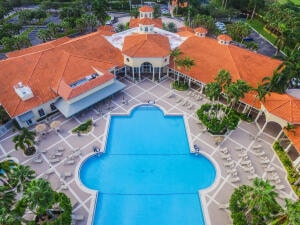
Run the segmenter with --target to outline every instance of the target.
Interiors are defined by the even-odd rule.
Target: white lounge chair
[[[251,161],[249,160],[244,160],[239,163],[242,165],[252,165]]]
[[[84,220],[84,215],[78,214],[73,214],[72,217],[73,220],[80,221]]]
[[[229,181],[233,183],[241,181],[240,180],[240,178],[238,177],[233,177],[229,178]]]
[[[251,148],[255,149],[259,149],[262,148],[262,145],[258,144],[260,145],[255,145]]]
[[[56,163],[60,161],[62,159],[56,158],[52,158],[48,161],[51,163]]]
[[[252,180],[258,177],[258,175],[254,173],[250,175],[248,175],[248,179],[251,180]]]
[[[243,147],[237,146],[233,148],[236,149],[234,150],[240,151],[244,148],[241,148]]]
[[[64,179],[72,176],[73,175],[72,172],[64,172],[61,177]]]
[[[65,148],[61,146],[59,146],[57,150],[58,151],[65,151]]]
[[[229,174],[237,172],[237,169],[235,168],[231,168],[233,169],[228,169],[225,171]]]
[[[180,103],[182,100],[183,99],[179,98],[176,100],[176,103]]]
[[[56,152],[54,155],[59,157],[60,156],[64,155],[63,154],[63,152]]]
[[[221,147],[220,151],[225,154],[226,154],[230,153],[228,152],[228,148],[226,147],[222,148]]]
[[[241,157],[247,156],[247,153],[245,152],[241,152],[243,153],[238,154],[238,157],[243,158]]]
[[[192,110],[194,107],[194,105],[192,104],[187,108],[190,110]]]
[[[66,165],[71,165],[75,163],[75,161],[71,159],[69,160],[68,160],[63,164]]]
[[[229,208],[229,204],[228,203],[226,204],[218,204],[218,208],[221,209],[228,209]]]
[[[264,159],[266,160],[261,160],[260,163],[263,164],[269,164],[270,162],[270,160],[268,159]]]
[[[235,164],[234,161],[228,161],[230,162],[225,162],[224,165],[226,167],[234,167]]]
[[[264,151],[260,151],[258,152],[254,151],[253,154],[257,156],[264,156],[265,154],[265,152]]]
[[[286,189],[285,188],[285,186],[283,185],[277,185],[276,184],[275,189],[280,190]]]
[[[265,168],[265,171],[268,172],[274,172],[275,170],[276,169],[272,166]]]
[[[32,160],[33,163],[37,163],[38,164],[43,162],[43,159],[41,158],[36,158]]]
[[[248,167],[242,167],[245,172],[249,172],[254,171],[254,167],[252,166]]]

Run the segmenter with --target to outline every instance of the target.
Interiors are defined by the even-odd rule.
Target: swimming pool
[[[138,106],[127,116],[112,116],[110,123],[106,146],[106,153],[99,157],[94,155],[86,159],[80,168],[79,175],[82,183],[88,188],[99,191],[97,197],[93,221],[93,225],[151,225],[155,224],[164,225],[202,225],[204,222],[198,190],[209,187],[215,180],[216,172],[214,167],[208,159],[201,155],[197,156],[190,154],[189,146],[183,116],[166,116],[158,107],[150,106]]]

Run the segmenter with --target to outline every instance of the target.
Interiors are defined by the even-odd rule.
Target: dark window
[[[30,119],[26,121],[26,124],[29,126],[33,124],[32,120]]]
[[[53,104],[55,103],[51,103],[50,106],[51,110],[53,111],[57,109],[55,105]]]
[[[129,62],[129,58],[126,58],[126,61]]]
[[[39,109],[38,112],[40,116],[41,117],[45,116],[45,113],[43,109]]]

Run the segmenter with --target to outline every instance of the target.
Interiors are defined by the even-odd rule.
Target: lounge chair
[[[47,153],[47,150],[45,149],[41,149],[37,151],[40,153],[45,154]]]
[[[71,159],[69,160],[68,160],[63,164],[66,165],[71,165],[75,163],[75,161]]]
[[[62,179],[64,179],[72,176],[73,175],[72,172],[64,172],[61,176]]]
[[[258,177],[258,175],[254,173],[250,175],[248,175],[248,179],[251,180],[252,180]]]
[[[259,149],[262,148],[262,145],[255,145],[251,148],[255,149]]]
[[[61,146],[59,146],[57,150],[58,151],[65,151],[65,148]]]
[[[199,101],[203,100],[203,97],[199,94],[196,100]]]
[[[62,160],[58,158],[52,158],[48,161],[51,163],[56,163]]]
[[[238,157],[243,158],[243,157],[248,155],[247,154],[246,152],[241,152],[243,153],[238,154]]]
[[[38,164],[43,162],[43,159],[41,158],[36,158],[32,160],[33,163],[37,163]]]
[[[176,100],[176,103],[180,103],[182,100],[183,99],[179,98]]]
[[[186,96],[190,96],[192,93],[192,91],[188,91],[186,94]]]
[[[254,167],[253,166],[245,167],[244,166],[242,167],[245,172],[249,172],[254,171]]]
[[[260,163],[263,164],[269,164],[270,162],[270,160],[268,159],[264,159],[266,160],[261,160]]]
[[[242,165],[252,165],[251,161],[249,160],[244,160],[239,163]]]
[[[228,209],[229,208],[229,204],[228,203],[226,204],[218,204],[218,208],[221,209]]]
[[[227,147],[223,147],[225,148],[221,148],[220,151],[225,154],[228,154],[228,150]]]
[[[230,176],[229,181],[233,183],[241,181],[240,180],[240,178],[238,177],[231,177]]]
[[[236,149],[234,150],[240,151],[244,148],[241,148],[243,147],[237,146],[233,148]]]
[[[235,165],[234,161],[228,161],[230,162],[225,162],[224,165],[226,167],[234,167],[234,163]]]
[[[192,104],[187,108],[190,110],[192,110],[194,107],[194,105]]]
[[[265,152],[264,151],[256,152],[254,150],[253,154],[259,157],[262,156],[266,155],[265,154]]]
[[[44,177],[46,179],[48,179],[50,175],[54,173],[54,171],[55,170],[51,169],[47,171],[46,170]]]
[[[222,159],[229,160],[229,161],[232,160],[231,156],[229,154],[225,155],[227,154],[222,154],[221,157]]]
[[[283,185],[277,185],[276,184],[275,189],[280,190],[286,189],[285,188],[285,186]]]
[[[227,169],[226,172],[229,174],[236,172],[237,172],[237,169],[235,168],[231,169]]]
[[[73,214],[72,217],[73,220],[80,221],[84,220],[84,215],[78,214]]]
[[[267,172],[271,172],[275,171],[275,168],[272,166],[265,168],[266,173]]]
[[[63,152],[56,152],[54,155],[59,157],[60,156],[64,155],[63,154]]]

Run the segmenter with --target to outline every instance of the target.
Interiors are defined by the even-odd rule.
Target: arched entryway
[[[148,62],[145,62],[141,64],[141,72],[144,73],[152,73],[153,72],[153,68],[152,64]]]

